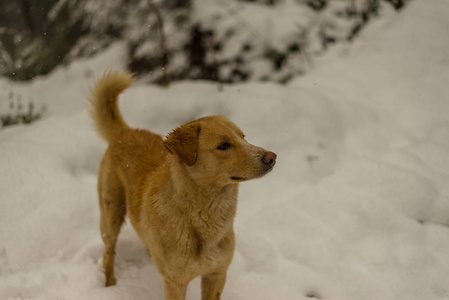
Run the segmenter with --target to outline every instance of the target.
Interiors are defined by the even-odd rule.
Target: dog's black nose
[[[262,159],[263,163],[267,165],[268,166],[273,166],[276,162],[277,155],[273,152],[269,152],[271,151],[265,153]]]

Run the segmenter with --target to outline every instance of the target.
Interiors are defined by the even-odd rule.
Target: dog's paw
[[[112,286],[116,285],[116,280],[114,276],[115,275],[110,275],[112,276],[106,276],[105,288],[106,287]]]

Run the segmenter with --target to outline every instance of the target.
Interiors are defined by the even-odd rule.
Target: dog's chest
[[[234,244],[233,222],[235,217],[237,197],[236,189],[232,189],[211,201],[203,201],[199,198],[189,198],[187,194],[177,196],[184,199],[178,198],[180,205],[174,206],[168,211],[157,211],[157,222],[152,223],[149,244],[153,257],[159,266],[171,266],[169,273],[189,273],[198,275],[206,273],[221,266],[229,264],[233,254]]]
[[[208,232],[193,230],[187,243],[189,246],[188,255],[184,257],[189,261],[185,261],[189,267],[199,273],[206,272],[219,266],[224,264],[232,258],[234,247],[234,235],[232,227],[232,223],[230,225],[217,231],[213,230]]]
[[[195,257],[210,256],[215,252],[219,250],[220,246],[228,233],[232,230],[233,217],[229,217],[229,220],[219,220],[221,221],[207,219],[199,213],[199,220],[195,220],[194,224],[190,229],[189,236],[191,251]]]

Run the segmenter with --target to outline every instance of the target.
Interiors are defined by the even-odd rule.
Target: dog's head
[[[189,172],[193,178],[207,182],[226,183],[238,182],[252,179],[260,177],[271,171],[276,162],[276,154],[259,147],[249,144],[244,138],[243,132],[233,123],[223,116],[212,116],[199,119],[188,123],[176,129],[168,135],[164,143],[165,147],[183,163],[188,167]]]

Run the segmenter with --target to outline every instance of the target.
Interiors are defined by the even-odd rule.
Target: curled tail
[[[108,72],[99,80],[91,90],[91,94],[89,98],[91,105],[90,114],[99,133],[107,142],[111,142],[118,133],[124,129],[128,128],[119,110],[117,101],[120,94],[132,84],[133,80],[131,74],[116,72]]]

